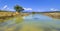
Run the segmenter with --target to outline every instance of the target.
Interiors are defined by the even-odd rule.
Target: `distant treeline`
[[[22,12],[25,13],[56,13],[54,12],[60,13],[60,11],[47,11],[45,12]]]
[[[60,11],[47,11],[45,12],[22,12],[25,13],[54,13],[55,12],[60,13]],[[10,11],[4,10],[0,10],[0,12],[16,12],[14,11]]]

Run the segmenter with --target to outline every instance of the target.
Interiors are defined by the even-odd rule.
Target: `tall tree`
[[[17,5],[13,7],[15,8],[14,9],[18,12],[20,12],[24,10],[23,7],[22,7],[18,5]]]

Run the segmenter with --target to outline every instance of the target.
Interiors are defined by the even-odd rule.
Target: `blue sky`
[[[14,11],[14,9],[13,9],[16,4],[18,4],[23,7],[24,7],[25,11],[34,11],[38,12],[45,11],[59,11],[60,9],[60,0],[0,0],[0,9],[2,9]]]

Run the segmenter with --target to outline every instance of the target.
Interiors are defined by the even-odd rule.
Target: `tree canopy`
[[[22,7],[18,5],[17,5],[13,7],[15,8],[14,9],[18,12],[20,12],[24,10],[23,7]]]

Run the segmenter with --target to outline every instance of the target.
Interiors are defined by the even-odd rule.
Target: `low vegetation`
[[[45,13],[43,14],[49,16],[53,18],[60,19],[60,13]]]

